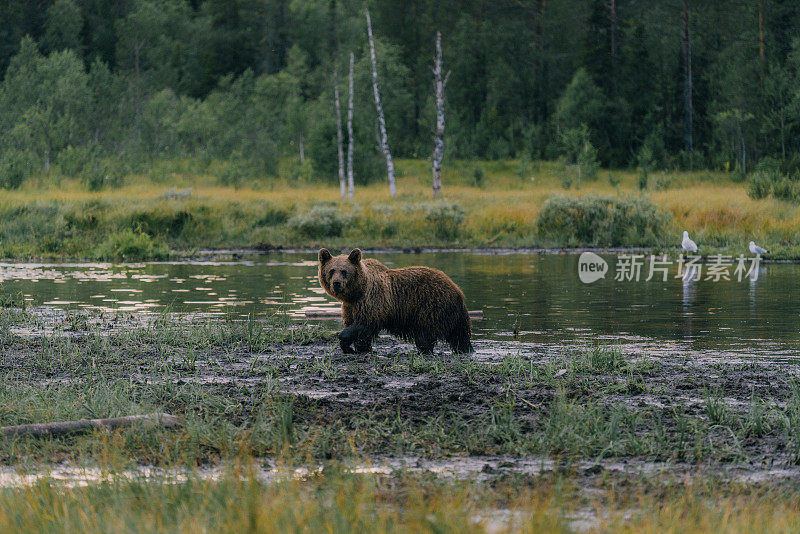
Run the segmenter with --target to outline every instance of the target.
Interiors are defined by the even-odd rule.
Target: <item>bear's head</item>
[[[354,302],[360,298],[362,291],[361,283],[363,275],[361,261],[362,255],[360,249],[354,249],[347,255],[332,256],[328,250],[323,248],[318,252],[319,264],[319,278],[321,285],[326,292],[338,300],[345,302]]]

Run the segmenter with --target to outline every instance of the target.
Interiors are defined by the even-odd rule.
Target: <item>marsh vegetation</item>
[[[752,523],[745,512],[774,497],[778,512],[766,525],[795,524],[798,519],[788,504],[794,491],[789,481],[800,467],[800,387],[790,362],[743,359],[737,362],[627,354],[612,346],[550,354],[510,342],[478,342],[476,358],[452,356],[443,350],[425,358],[403,344],[383,337],[372,354],[345,357],[337,349],[333,330],[319,325],[295,324],[279,314],[265,320],[193,321],[160,315],[134,328],[114,328],[114,317],[94,318],[75,313],[38,336],[29,333],[47,317],[9,306],[0,313],[2,425],[166,411],[183,418],[179,430],[146,426],[62,437],[4,439],[0,452],[2,463],[23,474],[67,466],[100,473],[63,492],[44,482],[6,484],[0,521],[19,529],[57,525],[79,528],[111,528],[123,521],[132,524],[231,529],[246,523],[268,531],[267,520],[292,528],[310,528],[325,523],[340,531],[360,525],[379,530],[414,530],[425,517],[427,527],[483,529],[491,519],[510,529],[570,528],[589,511],[588,527],[633,526],[647,521],[700,528]],[[699,512],[710,501],[732,513],[704,515]],[[688,476],[693,480],[690,492],[676,483]],[[281,504],[312,495],[298,508]],[[26,511],[10,515],[17,505]]]
[[[340,201],[335,185],[293,184],[274,178],[259,179],[239,188],[220,186],[213,178],[186,161],[175,161],[166,181],[156,181],[146,176],[130,177],[128,184],[118,189],[90,193],[78,182],[67,180],[58,185],[45,182],[5,193],[0,201],[0,256],[11,258],[89,258],[133,261],[192,255],[201,249],[350,247],[356,244],[365,248],[476,247],[512,247],[639,246],[665,252],[677,251],[682,229],[689,229],[705,254],[746,252],[746,244],[752,239],[774,252],[773,258],[796,258],[800,244],[800,207],[783,199],[750,199],[742,185],[724,174],[700,172],[670,174],[670,188],[639,193],[635,172],[600,171],[597,181],[583,184],[578,191],[567,192],[560,186],[557,163],[530,163],[532,174],[521,180],[518,161],[455,164],[442,171],[447,188],[441,200],[431,201],[425,161],[401,160],[397,162],[399,195],[391,200],[382,184],[361,187],[353,201]],[[479,187],[474,182],[473,169],[481,169],[483,178]]]

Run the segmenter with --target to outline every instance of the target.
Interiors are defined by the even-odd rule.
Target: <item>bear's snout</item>
[[[343,286],[342,282],[339,280],[335,280],[331,282],[332,289],[333,287],[334,292],[340,292]]]

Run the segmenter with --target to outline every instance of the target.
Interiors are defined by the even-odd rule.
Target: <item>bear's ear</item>
[[[355,265],[357,265],[360,263],[362,256],[361,250],[357,248],[351,251],[348,257],[348,260]]]
[[[318,254],[319,263],[324,264],[332,258],[332,257],[331,253],[325,248],[321,248]]]

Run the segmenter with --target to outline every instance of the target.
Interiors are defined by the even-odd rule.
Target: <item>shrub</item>
[[[30,175],[32,170],[35,165],[35,158],[29,151],[9,150],[3,154],[0,160],[0,187],[7,189],[17,189]]]
[[[125,167],[120,161],[114,160],[94,158],[82,171],[82,177],[87,186],[90,191],[98,191],[106,187],[118,187],[122,185],[126,171]]]
[[[311,160],[307,158],[301,163],[299,157],[288,157],[280,160],[278,167],[278,176],[292,183],[302,184],[312,182],[314,177],[314,169]]]
[[[484,185],[485,173],[481,167],[476,166],[473,171],[474,186],[479,187],[483,187]]]
[[[441,239],[452,239],[457,237],[462,223],[464,219],[464,210],[456,204],[444,202],[439,202],[429,205],[425,210],[425,218],[427,222],[431,224],[434,234]]]
[[[655,188],[658,190],[666,190],[670,188],[672,181],[670,177],[669,178],[666,174],[662,174],[656,178],[655,183]]]
[[[228,161],[219,166],[215,173],[217,180],[221,185],[228,186],[240,187],[246,175],[246,172],[238,162],[232,161]]]
[[[779,175],[784,174],[782,167],[781,162],[774,158],[766,156],[761,158],[756,166],[756,171],[763,172],[771,176],[775,176]]]
[[[782,173],[779,162],[771,158],[765,157],[759,163],[755,171],[748,176],[747,183],[747,192],[750,197],[754,199],[761,199],[765,198],[771,194],[776,198],[787,200],[794,200],[797,196],[795,193],[796,189],[793,182],[786,176]]]
[[[375,235],[384,238],[389,238],[395,236],[399,230],[400,224],[397,219],[397,211],[392,205],[379,204],[381,205],[375,205],[365,212],[360,221],[360,226],[365,235]]]
[[[770,176],[761,172],[755,172],[748,177],[747,190],[748,196],[753,199],[762,199],[767,197],[771,193],[772,187],[772,180]]]
[[[151,236],[166,236],[175,237],[181,234],[185,226],[193,221],[193,214],[186,210],[157,210],[134,212],[129,219],[129,225],[131,229],[143,232]]]
[[[345,225],[350,222],[349,218],[340,214],[336,208],[331,206],[316,205],[308,213],[295,215],[287,222],[288,226],[300,234],[312,238],[337,237],[341,235]]]
[[[103,259],[130,261],[155,260],[163,260],[169,258],[169,250],[165,243],[141,231],[127,230],[112,234],[98,247],[96,252],[97,256]]]
[[[800,199],[800,188],[798,183],[785,176],[783,176],[773,182],[772,187],[772,193],[775,198],[787,201],[794,201]]]
[[[289,218],[289,212],[284,208],[273,205],[267,205],[264,209],[260,218],[256,221],[255,226],[274,226],[285,223]]]
[[[526,180],[529,174],[531,163],[531,159],[527,152],[523,152],[519,159],[520,166],[517,174],[523,181]]]
[[[81,176],[86,168],[95,163],[97,147],[91,146],[87,147],[83,146],[75,146],[69,145],[58,153],[56,160],[58,166],[62,174],[71,178],[76,178]]]
[[[543,206],[536,223],[540,235],[571,245],[613,246],[652,243],[662,234],[671,217],[646,198],[640,197],[621,198],[592,196],[578,197],[559,195],[547,200]]]
[[[579,189],[582,180],[589,181],[596,179],[599,169],[598,152],[590,141],[590,134],[587,126],[583,123],[580,127],[565,129],[559,132],[559,140],[564,152],[562,159],[564,166],[564,177],[562,177],[562,186],[568,189],[574,182]],[[570,174],[575,174],[571,178]]]
[[[217,179],[218,183],[225,186],[232,186],[238,189],[246,182],[258,176],[259,170],[257,162],[243,157],[237,154],[237,155],[216,165],[212,172]]]
[[[82,203],[67,211],[63,215],[66,230],[74,232],[85,232],[97,229],[100,226],[102,213],[109,207],[106,204],[98,201],[91,201]]]

